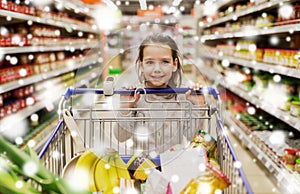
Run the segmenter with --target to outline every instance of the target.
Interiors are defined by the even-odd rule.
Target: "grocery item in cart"
[[[92,192],[96,192],[97,191],[97,187],[96,189],[95,185],[94,168],[94,167],[98,160],[102,159],[96,155],[93,151],[90,151],[88,150],[79,157],[72,172],[72,173],[69,174],[69,177],[65,177],[66,179],[71,178],[71,179],[80,180],[80,183],[87,189]]]
[[[78,160],[85,151],[85,148],[83,140],[80,135],[80,133],[77,125],[73,117],[69,111],[65,109],[62,114],[67,126],[68,131],[69,130],[67,134],[70,134],[74,142],[75,146],[75,155],[64,167],[62,173],[62,177],[64,177],[66,179],[71,179],[73,175],[74,169]]]
[[[82,155],[80,157],[77,162],[72,175],[74,179],[80,180],[80,183],[84,185],[85,188],[92,192],[113,192],[113,189],[121,187],[121,178],[124,182],[131,181],[135,181],[132,180],[128,170],[127,171],[127,166],[119,155],[118,152],[112,149],[107,149],[107,151],[101,156],[96,155],[93,151],[87,151]]]
[[[217,143],[215,139],[207,132],[201,129],[201,130],[197,131],[199,132],[192,138],[190,146],[192,147],[196,147],[200,145],[202,145],[205,147],[207,154],[208,158],[211,158],[217,160]]]
[[[118,152],[113,149],[107,149],[104,153],[100,154],[95,152],[91,150],[85,150],[83,142],[80,136],[78,127],[72,115],[68,110],[63,110],[63,116],[71,135],[75,142],[75,148],[79,148],[80,152],[76,152],[77,156],[73,157],[66,165],[63,170],[62,176],[70,181],[75,181],[74,184],[80,180],[82,187],[92,192],[96,192],[100,191],[105,192],[111,192],[115,187],[119,187],[119,179],[122,178],[130,180],[131,178],[126,165],[123,161],[118,154]]]
[[[224,173],[208,163],[207,162],[207,167],[204,174],[199,175],[197,178],[192,178],[190,181],[180,193],[181,194],[197,193],[198,194],[213,194],[217,193],[218,190],[220,194],[225,188],[226,188],[230,185],[230,181],[229,181]]]
[[[122,159],[118,154],[116,151],[110,151],[105,154],[105,155],[95,162],[93,166],[90,170],[91,174],[91,178],[94,182],[94,186],[93,191],[100,191],[104,193],[116,193],[113,191],[117,188],[119,188],[125,185],[121,185],[121,180],[122,180],[126,182],[129,181],[131,182],[135,180],[132,180],[129,173],[127,169],[127,166]]]
[[[179,193],[189,181],[190,179],[195,178],[201,174],[202,174],[207,162],[207,160],[205,148],[201,145],[197,146],[199,147],[193,148],[184,148],[180,150],[172,151],[167,151],[161,154],[160,156],[161,168],[161,172],[164,177],[171,183],[172,191],[175,193]]]
[[[169,184],[168,179],[162,175],[161,171],[160,171],[156,169],[152,169],[145,184],[144,191],[146,193],[155,193],[159,194],[161,193],[166,194],[167,192],[167,188]]]
[[[128,165],[128,169],[133,178],[136,179],[143,181],[144,181],[147,179],[149,172],[153,169],[157,167],[156,163],[144,152],[139,152],[141,153],[135,154],[130,158],[130,159],[127,164]]]

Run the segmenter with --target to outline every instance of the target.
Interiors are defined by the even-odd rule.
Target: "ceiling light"
[[[141,10],[147,10],[147,5],[146,0],[139,0]]]
[[[103,0],[104,3],[109,7],[115,10],[119,9],[118,8],[111,0]]]
[[[154,6],[153,5],[149,5],[149,10],[153,10],[154,8]]]
[[[172,6],[179,6],[179,4],[180,4],[182,0],[174,0],[172,4],[174,5]]]

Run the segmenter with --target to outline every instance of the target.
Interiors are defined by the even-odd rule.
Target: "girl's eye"
[[[153,61],[146,61],[145,64],[148,65],[152,65],[156,63]]]
[[[159,64],[161,66],[168,66],[170,63],[170,61],[156,61],[158,62],[150,60],[148,61],[146,61],[143,63],[149,67],[151,66],[151,67],[155,65],[155,64]]]
[[[162,63],[160,64],[165,65],[169,65],[171,63],[168,61],[162,61]]]

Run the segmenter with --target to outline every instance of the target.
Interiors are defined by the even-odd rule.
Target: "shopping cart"
[[[214,102],[204,106],[197,107],[191,106],[189,102],[182,102],[188,104],[179,110],[175,108],[165,109],[155,106],[148,109],[144,107],[143,111],[182,111],[190,113],[178,118],[174,117],[170,118],[158,116],[144,117],[127,117],[123,118],[116,116],[116,112],[124,110],[115,106],[112,100],[115,96],[129,94],[135,95],[138,91],[141,95],[164,94],[183,94],[190,88],[167,88],[161,89],[139,88],[135,90],[119,89],[115,89],[107,95],[107,91],[102,89],[82,88],[68,88],[58,104],[59,121],[57,126],[44,146],[40,151],[39,156],[46,166],[55,174],[61,175],[65,165],[75,156],[76,152],[73,139],[66,136],[67,128],[61,112],[67,109],[73,114],[72,116],[79,127],[86,148],[90,148],[104,145],[118,151],[120,156],[124,159],[133,154],[138,147],[128,145],[115,140],[113,130],[118,130],[118,125],[123,122],[132,123],[138,122],[147,123],[152,126],[162,125],[169,122],[171,126],[177,126],[169,129],[171,134],[174,133],[183,134],[178,139],[177,143],[181,143],[183,137],[190,139],[195,135],[180,126],[191,127],[200,120],[207,128],[207,133],[216,135],[218,159],[221,169],[231,182],[230,186],[224,190],[224,193],[234,194],[235,193],[246,193],[251,194],[252,191],[239,162],[224,128],[222,124],[221,106],[221,100],[218,91],[212,87],[206,87],[192,93],[202,94],[209,97]],[[81,96],[88,98],[91,103],[85,103],[81,104],[74,101]],[[201,116],[194,116],[194,111],[199,112],[203,112],[206,114],[197,114]],[[145,142],[143,150],[150,150]],[[156,149],[156,143],[152,151]]]

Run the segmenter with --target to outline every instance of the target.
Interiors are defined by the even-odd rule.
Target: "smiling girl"
[[[192,90],[199,90],[199,85],[189,87],[192,89],[183,94],[153,94],[141,95],[137,92],[135,96],[121,95],[121,101],[131,101],[128,103],[122,104],[120,108],[149,108],[148,112],[141,109],[134,110],[130,109],[119,112],[122,117],[139,117],[148,118],[147,123],[143,122],[139,123],[135,122],[120,123],[114,133],[116,139],[122,142],[129,139],[133,142],[134,149],[140,149],[159,153],[168,149],[172,146],[179,143],[183,136],[191,138],[198,129],[199,125],[191,125],[186,122],[180,122],[181,118],[186,118],[187,111],[163,111],[169,109],[183,109],[187,106],[200,106],[205,104],[204,95],[191,95]],[[170,36],[162,34],[153,34],[145,38],[141,43],[138,50],[138,55],[136,61],[136,68],[139,80],[143,88],[177,88],[182,86],[182,72],[181,54],[175,41]],[[161,122],[167,118],[174,118],[177,122]],[[193,118],[198,118],[203,114],[196,112]],[[137,86],[126,86],[125,89],[135,89]],[[180,103],[185,101],[191,103]],[[153,111],[157,109],[161,111]],[[155,122],[158,118],[159,122]]]

